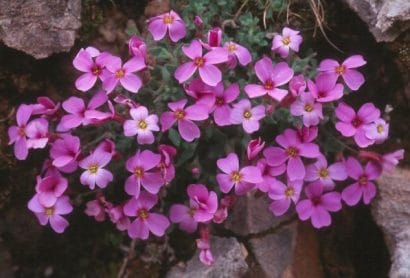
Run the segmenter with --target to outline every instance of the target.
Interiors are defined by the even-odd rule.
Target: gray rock
[[[228,278],[243,277],[248,270],[248,266],[245,260],[247,256],[247,252],[244,246],[238,242],[235,238],[227,238],[213,237],[211,241],[211,250],[215,260],[215,263],[211,266],[205,266],[199,261],[198,252],[195,255],[185,266],[179,265],[173,267],[166,277],[171,278]]]
[[[348,4],[350,8],[356,12],[363,21],[367,23],[370,31],[378,42],[389,42],[394,40],[403,32],[410,28],[410,0],[342,0]]]
[[[12,0],[0,0],[0,40],[7,46],[24,52],[38,59],[45,58],[54,53],[69,51],[74,44],[76,32],[81,26],[80,15],[81,17],[81,0]]]
[[[261,233],[278,226],[291,218],[292,214],[287,214],[281,217],[276,217],[269,211],[269,207],[271,200],[264,194],[259,195],[258,192],[251,192],[244,196],[238,197],[236,202],[226,221],[224,223],[224,227],[238,235],[245,236]]]
[[[397,168],[394,173],[387,173],[382,175],[378,182],[378,186],[379,192],[378,196],[371,206],[371,210],[376,222],[382,228],[391,255],[392,263],[390,271],[390,277],[410,277],[410,170]]]

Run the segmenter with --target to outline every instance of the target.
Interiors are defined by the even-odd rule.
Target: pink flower
[[[331,102],[339,99],[343,97],[343,85],[338,83],[332,83],[332,80],[327,77],[327,75],[320,75],[315,79],[315,83],[310,80],[307,81],[309,91],[316,100],[318,102]]]
[[[238,157],[235,153],[230,153],[227,157],[223,158],[217,160],[217,167],[224,173],[217,174],[216,178],[222,192],[227,194],[235,186],[235,193],[239,195],[243,195],[244,194],[254,187],[255,184],[263,181],[259,168],[252,166],[242,167],[244,168],[240,169]]]
[[[39,195],[35,194],[28,204],[28,208],[35,214],[39,221],[42,226],[46,225],[49,221],[53,230],[57,233],[63,233],[69,224],[66,219],[61,216],[62,215],[70,214],[73,208],[71,205],[67,196],[62,196],[58,198],[53,206],[48,207],[41,205],[38,200],[38,196]]]
[[[197,15],[194,17],[194,23],[196,27],[201,28],[202,28],[203,24],[203,21],[201,17]]]
[[[141,152],[138,150],[136,154],[128,159],[126,162],[126,169],[133,174],[128,177],[125,183],[125,191],[130,195],[136,198],[140,195],[140,191],[141,185],[150,193],[157,194],[164,183],[164,181],[162,178],[161,173],[155,172],[150,172],[150,170],[158,166],[161,160],[161,156],[152,152],[148,150],[145,150]]]
[[[361,67],[367,63],[361,55],[353,55],[348,58],[341,64],[334,60],[330,59],[326,59],[321,62],[317,70],[321,72],[327,77],[329,83],[336,84],[337,81],[340,75],[346,84],[351,90],[355,91],[359,89],[365,81],[364,77],[361,73],[356,70],[356,68]]]
[[[196,71],[198,69],[201,79],[207,84],[211,86],[215,86],[222,80],[222,76],[221,71],[214,65],[226,62],[228,58],[225,50],[221,48],[216,48],[212,50],[203,56],[202,50],[202,46],[197,40],[193,40],[189,46],[183,46],[182,50],[186,56],[190,58],[192,61],[185,63],[177,68],[174,75],[177,80],[182,83],[189,79]]]
[[[318,134],[318,127],[316,126],[307,127],[303,126],[303,127],[297,130],[298,136],[301,142],[302,141],[304,143],[309,143],[316,139]]]
[[[235,201],[235,197],[232,195],[227,195],[220,200],[220,205],[214,215],[213,222],[219,224],[223,223],[227,218],[228,216],[228,209],[233,205]]]
[[[293,76],[293,70],[284,62],[279,63],[273,66],[271,59],[267,57],[265,57],[256,62],[255,67],[255,71],[258,78],[262,83],[262,85],[254,84],[250,84],[246,85],[244,89],[248,96],[251,98],[259,97],[267,94],[275,100],[280,101],[288,94],[288,90],[276,88],[289,82]]]
[[[78,90],[85,92],[92,88],[96,82],[98,78],[102,79],[102,75],[104,67],[104,59],[108,56],[105,53],[101,54],[97,49],[93,48],[88,48],[86,49],[81,49],[76,56],[73,61],[73,66],[78,70],[84,73],[75,81],[75,85]]]
[[[269,208],[275,216],[280,216],[286,213],[290,207],[292,200],[295,205],[298,201],[300,196],[301,190],[302,192],[303,181],[301,180],[288,181],[287,186],[280,181],[275,179],[271,185],[270,189],[268,193],[269,196],[273,201],[269,207]]]
[[[286,172],[286,165],[282,164],[278,166],[269,166],[265,158],[262,158],[257,161],[257,166],[260,170],[262,177],[263,181],[259,183],[256,184],[256,186],[260,191],[264,192],[268,192],[271,186],[275,181],[276,179],[275,177],[279,176]]]
[[[42,115],[51,116],[55,115],[58,110],[60,107],[60,103],[56,103],[52,100],[49,98],[45,96],[41,96],[37,98],[37,103],[33,105],[32,106],[32,114],[35,115]]]
[[[84,100],[80,98],[76,97],[71,97],[63,102],[62,106],[65,111],[69,113],[69,114],[62,117],[60,122],[57,128],[58,131],[66,131],[70,129],[75,128],[81,125],[88,125],[92,123],[95,118],[93,114],[88,114],[92,111],[96,111],[96,109],[100,107],[106,103],[108,99],[107,95],[104,91],[100,91],[93,96],[90,100],[87,106],[85,106]]]
[[[134,35],[129,39],[128,44],[128,46],[130,55],[143,57],[144,61],[146,60],[147,52],[147,47],[145,43],[141,37]]]
[[[231,109],[229,105],[231,103],[238,97],[240,91],[238,83],[232,83],[225,91],[222,83],[218,83],[214,91],[216,99],[215,100],[214,118],[215,122],[218,126],[225,126],[231,124],[230,119]]]
[[[258,155],[263,149],[265,145],[265,141],[263,141],[259,136],[258,139],[254,139],[248,142],[247,149],[247,157],[249,161],[250,161],[256,158]]]
[[[201,104],[197,104],[184,108],[187,103],[187,99],[183,99],[176,102],[172,102],[168,103],[168,107],[170,108],[172,112],[164,112],[161,116],[160,120],[162,128],[162,131],[166,131],[173,125],[177,122],[178,124],[178,130],[184,140],[191,142],[195,139],[200,137],[200,129],[191,121],[199,121],[204,120],[208,118],[208,110],[206,106]]]
[[[52,165],[58,168],[66,167],[70,166],[75,169],[77,168],[77,164],[76,160],[80,153],[80,140],[78,137],[67,134],[61,136],[63,139],[57,139],[53,144],[50,150],[50,156],[52,159]]]
[[[171,41],[176,42],[185,37],[186,33],[186,27],[184,22],[178,14],[172,10],[168,13],[165,13],[159,16],[153,17],[148,20],[148,30],[152,35],[155,41],[158,41],[164,38],[169,29],[169,34]]]
[[[111,222],[115,223],[116,224],[116,228],[121,231],[124,231],[128,229],[131,222],[129,218],[125,215],[123,210],[124,206],[122,205],[118,205],[120,206],[113,207],[108,210],[108,212]]]
[[[324,156],[319,156],[314,164],[310,165],[306,167],[306,173],[305,180],[311,182],[318,180],[323,184],[324,190],[329,191],[327,190],[332,190],[335,186],[334,180],[338,181],[342,181],[347,179],[347,175],[344,163],[340,162],[337,162],[329,166]]]
[[[14,153],[16,158],[20,160],[25,160],[28,155],[28,150],[26,130],[28,121],[29,121],[32,111],[32,107],[28,105],[23,104],[18,107],[16,115],[17,126],[11,126],[8,130],[9,141],[8,145],[14,144]]]
[[[213,191],[208,191],[205,185],[199,184],[192,184],[187,187],[187,192],[190,199],[190,206],[193,210],[193,217],[195,221],[200,222],[206,222],[212,219],[217,209],[218,205],[218,201],[216,193]]]
[[[109,139],[104,139],[103,141],[99,143],[95,149],[95,151],[103,152],[107,152],[108,153],[113,157],[117,155],[116,146],[114,142]]]
[[[293,76],[289,83],[289,91],[291,92],[292,96],[296,97],[304,92],[306,88],[306,82],[303,74],[299,74],[301,75]]]
[[[111,172],[103,168],[110,162],[112,157],[110,153],[100,150],[96,150],[88,156],[79,162],[79,166],[87,171],[83,172],[80,177],[81,184],[88,185],[92,191],[96,185],[101,188],[105,188],[109,182],[113,181],[113,176]]]
[[[342,135],[346,137],[350,137],[354,136],[354,140],[358,146],[363,148],[368,146],[374,143],[374,140],[368,138],[365,134],[365,130],[364,126],[369,124],[373,122],[380,117],[380,110],[375,107],[372,103],[367,103],[361,106],[357,113],[349,106],[344,103],[340,103],[335,110],[336,117],[341,121],[336,123],[336,128]]]
[[[380,118],[381,119],[377,119],[372,123],[368,124],[368,125],[363,127],[365,131],[365,135],[368,139],[376,141],[374,142],[378,144],[379,144],[383,142],[388,138],[389,128],[389,124],[384,120]]]
[[[199,250],[199,258],[201,262],[205,265],[209,266],[213,264],[214,263],[214,259],[212,254],[210,250],[210,244],[209,237],[210,237],[209,233],[209,229],[206,227],[201,227],[200,232],[199,230],[200,238],[196,240],[197,247]]]
[[[132,239],[137,238],[145,240],[148,239],[150,232],[159,237],[164,235],[166,229],[169,227],[170,223],[168,219],[164,215],[150,212],[150,209],[155,206],[158,200],[157,196],[150,194],[146,192],[141,192],[138,198],[131,198],[124,206],[124,214],[131,217],[136,217],[133,222],[129,225],[128,230],[128,234]]]
[[[320,182],[316,182],[308,185],[305,189],[305,193],[308,199],[303,200],[299,202],[296,206],[296,210],[300,219],[304,221],[310,218],[312,225],[316,228],[320,228],[328,226],[331,224],[331,217],[328,211],[333,212],[340,210],[342,206],[341,203],[341,195],[337,192],[331,192],[323,194],[323,187]]]
[[[112,203],[106,201],[104,196],[101,194],[97,194],[97,196],[95,200],[90,201],[86,203],[86,207],[85,211],[84,211],[86,215],[94,217],[97,222],[101,222],[105,220],[105,216],[107,211],[111,209],[113,207]]]
[[[276,53],[280,54],[281,58],[286,58],[289,54],[290,49],[298,53],[300,45],[303,41],[302,36],[299,35],[299,31],[294,30],[287,27],[284,27],[282,31],[282,35],[275,35],[272,41],[272,46],[271,50]]]
[[[246,66],[247,65],[252,61],[252,57],[249,51],[244,47],[234,42],[228,42],[224,44],[224,48],[228,51],[229,57],[230,57],[234,58],[236,63],[236,58],[242,66]]]
[[[34,120],[27,124],[26,129],[25,131],[28,138],[26,142],[27,142],[27,147],[35,149],[47,147],[46,146],[48,142],[49,138],[48,130],[49,124],[47,120],[43,118],[39,118]]]
[[[363,201],[365,204],[369,204],[376,194],[376,187],[372,181],[376,179],[380,176],[382,169],[377,163],[371,162],[367,163],[364,169],[360,163],[353,157],[349,157],[345,163],[347,174],[356,181],[356,182],[346,187],[342,192],[342,198],[349,206],[353,206],[357,204],[363,196]]]
[[[133,136],[137,135],[138,144],[152,144],[155,140],[154,136],[152,132],[160,130],[158,124],[158,116],[154,114],[149,115],[147,108],[143,106],[139,106],[138,108],[134,108],[130,109],[130,114],[133,120],[126,120],[123,125],[124,131],[124,136]]]
[[[260,126],[259,121],[265,117],[265,108],[263,105],[259,105],[252,108],[251,103],[248,99],[242,99],[237,103],[233,105],[233,109],[231,110],[230,119],[231,124],[242,124],[243,127],[246,133],[252,133],[258,130]]]
[[[400,159],[401,161],[404,157],[404,149],[400,149],[395,151],[394,152],[388,153],[382,156],[381,163],[383,170],[388,171],[392,171],[394,168],[399,162]]]
[[[282,148],[276,147],[272,147],[264,149],[264,155],[267,161],[270,166],[278,166],[285,163],[287,160],[287,175],[291,181],[296,180],[300,180],[304,179],[305,175],[305,167],[301,157],[312,158],[317,158],[320,154],[319,148],[316,144],[310,143],[304,143],[300,140],[296,131],[291,129],[286,129],[283,133],[277,136],[275,140]]]
[[[297,116],[302,116],[303,124],[307,127],[314,126],[318,125],[321,119],[323,119],[322,109],[322,105],[316,102],[314,97],[309,93],[302,93],[296,101],[291,104],[290,110],[292,115]]]
[[[223,92],[223,83],[221,82],[216,85],[216,87],[210,86],[206,84],[199,78],[195,78],[188,84],[184,84],[184,88],[186,93],[190,96],[195,99],[195,103],[205,105],[208,109],[209,112],[212,112],[214,109],[216,99],[215,92],[216,90],[220,91],[222,90]]]
[[[54,205],[59,197],[61,197],[67,188],[68,184],[67,180],[60,175],[51,175],[43,178],[37,176],[36,190],[38,198],[38,202],[42,205],[46,207],[50,207]]]
[[[173,147],[169,145],[162,144],[158,147],[161,157],[161,161],[159,165],[161,173],[162,173],[162,177],[165,181],[166,184],[170,183],[174,178],[175,176],[175,168],[173,164],[173,159],[176,155],[177,154],[177,150]]]
[[[207,38],[207,44],[205,44],[205,47],[208,49],[217,48],[215,47],[220,47],[222,42],[222,29],[218,27],[215,27],[208,31]]]
[[[195,220],[193,216],[195,211],[195,208],[179,204],[175,204],[171,206],[170,211],[170,218],[171,222],[175,223],[179,223],[179,228],[184,231],[188,233],[192,233],[196,231],[198,224],[196,220]]]
[[[125,89],[133,93],[137,93],[142,85],[141,79],[134,72],[140,71],[146,67],[144,57],[140,56],[135,56],[128,61],[122,66],[121,58],[113,56],[110,56],[105,59],[105,64],[106,68],[104,72],[105,77],[103,81],[103,87],[108,93],[112,92],[119,82]]]

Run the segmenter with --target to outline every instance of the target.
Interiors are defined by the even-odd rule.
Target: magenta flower
[[[105,53],[101,54],[97,49],[93,48],[88,48],[86,49],[81,49],[76,56],[73,61],[73,65],[75,68],[84,73],[75,81],[75,85],[78,90],[85,92],[92,88],[96,82],[98,78],[102,79],[102,75],[104,67],[104,59],[108,56]]]
[[[35,149],[47,147],[46,146],[48,142],[49,138],[48,130],[49,124],[47,120],[43,118],[39,118],[32,121],[27,124],[25,131],[28,138],[26,142],[27,142],[27,147]]]
[[[255,184],[263,181],[259,168],[252,166],[242,167],[244,168],[240,169],[238,156],[234,153],[230,153],[227,157],[223,158],[217,160],[217,167],[224,173],[217,174],[216,178],[222,192],[227,194],[235,186],[235,193],[239,195],[243,195],[244,194],[253,188]]]
[[[80,153],[80,140],[78,137],[67,134],[61,136],[63,139],[57,139],[53,144],[50,150],[50,155],[52,159],[52,165],[58,168],[67,167],[72,165],[71,169],[72,168],[77,169],[77,158]]]
[[[305,92],[306,86],[306,82],[303,74],[298,74],[300,75],[293,76],[292,78],[289,82],[289,91],[291,92],[292,96],[296,97],[301,94]]]
[[[177,121],[178,125],[178,130],[182,138],[187,141],[191,142],[195,139],[200,137],[200,129],[191,121],[199,121],[207,119],[209,115],[207,107],[205,105],[199,104],[192,105],[184,109],[187,103],[187,99],[183,99],[176,102],[172,102],[168,103],[168,107],[170,108],[172,112],[164,112],[161,116],[160,120],[162,128],[162,131],[165,131],[172,127]]]
[[[248,99],[242,99],[237,103],[233,105],[233,109],[231,110],[230,119],[231,124],[242,124],[243,128],[246,133],[252,133],[258,130],[260,126],[259,121],[265,117],[265,108],[263,105],[259,105],[252,108],[251,103]]]
[[[106,209],[103,203],[98,199],[87,202],[86,205],[85,214],[89,216],[94,217],[97,222],[102,222],[105,220],[106,210]]]
[[[128,229],[131,222],[129,218],[125,215],[123,210],[124,208],[123,204],[115,207],[108,209],[108,213],[111,221],[112,223],[116,224],[116,228],[121,231],[124,231]]]
[[[75,128],[81,125],[87,125],[93,123],[93,117],[90,117],[89,112],[94,111],[106,103],[108,99],[107,95],[104,91],[100,91],[93,96],[86,107],[83,99],[76,97],[71,97],[64,101],[62,105],[63,109],[69,114],[62,117],[60,122],[57,128],[58,131],[66,131],[70,129]]]
[[[244,47],[234,42],[228,42],[224,44],[224,48],[228,51],[229,55],[229,57],[233,57],[236,61],[236,58],[242,66],[246,66],[247,65],[252,61],[252,57],[249,51]]]
[[[204,44],[205,48],[210,49],[217,48],[215,47],[220,47],[222,42],[222,29],[218,27],[215,27],[208,31],[207,38],[207,44]]]
[[[140,71],[146,67],[144,57],[140,56],[135,56],[129,60],[123,65],[120,57],[110,56],[105,59],[105,64],[106,68],[104,71],[105,76],[103,82],[103,87],[108,93],[112,92],[119,82],[126,90],[136,94],[142,85],[142,81],[134,72]]]
[[[144,61],[146,60],[147,52],[147,47],[143,39],[135,35],[134,35],[129,39],[128,44],[128,46],[130,55],[143,57]]]
[[[314,97],[309,93],[302,93],[296,101],[291,104],[290,109],[292,115],[297,116],[302,116],[303,124],[307,127],[314,126],[318,125],[321,119],[323,119],[322,104],[316,102]]]
[[[222,82],[218,83],[215,87],[207,85],[199,78],[195,78],[188,84],[184,84],[184,88],[186,93],[190,96],[195,99],[195,103],[205,105],[210,113],[214,110],[215,102],[216,100],[215,91],[223,91],[223,86]]]
[[[49,221],[53,230],[57,233],[63,233],[66,228],[67,228],[69,224],[66,219],[61,216],[62,215],[70,214],[73,209],[72,205],[71,205],[67,196],[62,196],[58,198],[53,206],[48,207],[44,206],[39,202],[38,198],[38,194],[35,194],[28,204],[28,208],[35,214],[39,221],[42,226],[46,225]]]
[[[201,17],[197,15],[194,17],[194,23],[196,27],[201,28],[202,28],[203,24],[203,21]]]
[[[108,153],[113,157],[117,155],[116,146],[114,142],[109,139],[104,139],[103,141],[99,143],[95,149],[95,151],[103,152],[107,152]]]
[[[349,206],[353,206],[357,204],[363,196],[363,204],[369,204],[376,194],[376,187],[372,181],[376,179],[380,176],[382,169],[379,165],[373,162],[368,162],[364,169],[360,163],[354,157],[349,157],[345,164],[347,173],[352,179],[356,180],[356,182],[346,187],[342,192],[342,198]]]
[[[26,132],[27,132],[26,128],[32,112],[32,107],[28,105],[23,104],[18,107],[16,115],[17,126],[11,126],[8,130],[9,141],[8,145],[14,144],[14,153],[16,158],[20,160],[24,160],[27,158],[28,154],[27,136]]]
[[[284,27],[282,31],[282,35],[275,35],[272,41],[272,46],[271,50],[276,53],[280,54],[281,58],[286,58],[289,54],[290,49],[298,53],[300,45],[301,44],[303,40],[302,36],[299,35],[299,31],[294,30],[287,27]]]
[[[162,173],[162,177],[165,181],[166,184],[170,183],[174,178],[175,176],[175,168],[173,164],[173,159],[176,155],[177,154],[177,150],[173,147],[168,145],[162,144],[158,147],[161,157],[161,161],[159,165],[161,173]]]
[[[288,181],[287,186],[280,181],[275,179],[272,184],[268,193],[269,196],[273,201],[269,207],[269,208],[275,216],[280,216],[286,213],[290,207],[292,200],[295,205],[298,201],[300,196],[301,190],[302,192],[303,181],[301,180]]]
[[[324,156],[319,156],[314,164],[310,165],[306,167],[306,172],[305,181],[312,182],[318,180],[323,184],[325,191],[332,190],[335,186],[334,180],[338,181],[342,181],[347,179],[347,175],[345,165],[341,162],[337,162],[329,166]]]
[[[262,177],[262,182],[256,184],[256,187],[261,191],[267,193],[276,179],[276,177],[281,175],[286,172],[286,165],[282,164],[278,166],[269,166],[265,158],[262,158],[257,161],[257,166],[260,170]]]
[[[80,179],[82,185],[88,185],[92,191],[96,185],[101,188],[105,188],[109,182],[113,181],[113,176],[111,172],[103,168],[111,161],[112,155],[106,151],[96,150],[88,156],[79,162],[78,164],[81,168],[86,170],[81,174]]]
[[[50,207],[54,205],[59,197],[63,195],[68,186],[67,180],[60,175],[52,175],[42,178],[37,175],[36,193],[37,191],[38,200],[40,204],[46,207]]]
[[[153,17],[148,20],[148,30],[153,37],[156,42],[164,38],[168,30],[171,41],[176,42],[185,37],[186,33],[186,27],[184,22],[180,16],[175,12],[172,9],[169,13],[165,13],[161,15]]]
[[[172,223],[179,223],[179,228],[184,231],[188,233],[192,233],[196,231],[197,229],[198,223],[194,218],[193,216],[195,211],[195,208],[186,206],[181,204],[175,204],[171,206],[170,211],[170,215],[169,217]]]
[[[250,161],[256,158],[258,155],[263,149],[265,145],[265,141],[263,141],[259,136],[258,139],[254,139],[248,142],[247,149],[247,157],[249,161]]]
[[[399,162],[401,160],[404,158],[404,149],[400,149],[393,152],[389,153],[388,153],[382,156],[381,163],[383,170],[388,171],[392,171],[394,168]]]
[[[337,84],[333,83],[331,79],[330,79],[325,75],[320,75],[315,79],[315,83],[308,79],[307,83],[309,91],[316,100],[318,102],[331,102],[339,99],[343,97],[343,85],[338,83]]]
[[[388,138],[389,128],[389,124],[384,120],[380,118],[381,119],[376,119],[374,122],[367,125],[363,127],[365,131],[365,135],[368,139],[376,141],[375,142],[375,143],[379,144],[383,142]]]
[[[45,96],[41,96],[37,98],[37,103],[33,105],[32,106],[32,114],[35,115],[42,115],[51,116],[55,115],[58,110],[60,107],[60,103],[56,103],[52,100],[49,98]]]
[[[200,238],[196,240],[196,245],[200,252],[199,253],[199,260],[205,265],[209,266],[213,264],[214,263],[214,259],[212,254],[210,250],[209,230],[208,227],[201,227],[200,232],[199,230]]]
[[[291,181],[296,180],[303,180],[305,176],[305,167],[301,157],[312,158],[316,158],[320,156],[319,148],[316,144],[310,143],[303,143],[298,136],[297,131],[290,129],[286,129],[283,133],[277,136],[275,140],[282,147],[272,147],[264,149],[264,155],[267,161],[270,166],[278,166],[285,163],[287,160],[287,175]]]
[[[202,81],[211,86],[215,86],[222,80],[222,76],[221,71],[214,65],[226,62],[228,58],[227,53],[224,49],[220,48],[216,48],[212,50],[203,56],[202,50],[202,46],[197,40],[193,40],[189,46],[183,46],[182,50],[186,56],[190,58],[192,61],[185,63],[177,68],[174,75],[177,80],[181,83],[185,82],[187,80],[198,70]]]
[[[213,191],[208,191],[205,185],[199,184],[190,184],[187,189],[188,196],[190,197],[190,206],[193,210],[193,217],[195,221],[200,222],[206,222],[212,219],[218,207],[218,201],[216,193]]]
[[[225,126],[231,124],[230,117],[231,111],[231,107],[228,105],[231,103],[239,96],[240,91],[238,83],[232,83],[225,91],[222,83],[218,83],[214,91],[216,99],[215,100],[214,117],[215,123],[219,126]]]
[[[284,61],[273,66],[271,59],[267,57],[265,57],[256,62],[255,67],[255,71],[258,78],[262,83],[262,85],[254,84],[250,84],[246,85],[244,89],[248,96],[251,98],[259,97],[267,94],[275,100],[280,101],[288,94],[288,90],[277,88],[289,82],[293,76],[294,72]]]
[[[133,174],[126,179],[125,186],[125,191],[130,195],[136,198],[140,195],[140,191],[141,185],[150,193],[157,194],[164,183],[164,179],[162,179],[161,173],[155,172],[150,172],[150,170],[158,166],[161,160],[161,156],[152,152],[148,150],[140,151],[138,150],[136,154],[128,159],[126,162],[126,169]]]
[[[307,127],[303,126],[303,127],[297,130],[298,136],[301,142],[302,141],[304,143],[309,143],[316,139],[318,134],[318,127],[316,126]]]
[[[170,223],[168,219],[164,215],[150,212],[150,209],[155,206],[159,198],[155,195],[150,194],[146,192],[141,192],[138,199],[132,198],[125,204],[123,209],[125,215],[132,217],[136,217],[128,227],[128,235],[133,239],[137,238],[145,240],[148,239],[150,232],[159,237],[164,235],[166,229],[169,227]]]
[[[138,144],[150,144],[154,143],[155,139],[152,131],[159,131],[158,120],[158,116],[154,114],[149,115],[146,107],[141,106],[139,107],[130,109],[130,114],[133,120],[126,120],[123,125],[124,131],[124,136],[133,136],[137,135]]]
[[[300,219],[304,221],[310,218],[312,225],[316,228],[320,228],[328,226],[331,224],[331,217],[329,211],[334,212],[340,210],[342,206],[340,193],[336,192],[331,192],[323,194],[323,187],[320,182],[316,182],[308,185],[305,189],[305,193],[308,199],[303,200],[299,202],[296,206],[296,210]]]
[[[351,90],[355,91],[359,89],[363,84],[365,80],[364,77],[356,68],[361,67],[367,63],[361,55],[353,55],[348,58],[341,64],[334,60],[330,59],[326,59],[321,62],[317,70],[323,73],[329,81],[329,83],[336,84],[337,81],[340,75],[346,84]]]
[[[358,146],[363,148],[368,146],[374,143],[374,140],[368,138],[365,134],[366,132],[364,126],[369,124],[377,120],[380,116],[380,110],[375,107],[372,103],[367,103],[361,106],[357,113],[349,106],[344,103],[340,103],[335,110],[336,117],[341,121],[336,123],[336,128],[343,136],[348,137],[352,137],[353,135],[355,141]]]

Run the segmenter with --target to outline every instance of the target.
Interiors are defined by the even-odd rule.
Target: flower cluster
[[[177,86],[184,91],[184,97],[167,96],[162,103],[143,94],[151,91],[147,74],[153,79],[157,78],[151,70],[165,65],[156,65],[150,53],[151,46],[140,37],[134,36],[129,40],[130,57],[124,64],[119,56],[90,47],[80,50],[73,60],[73,67],[82,73],[74,83],[80,94],[57,103],[46,97],[38,98],[37,103],[19,105],[16,116],[16,125],[9,128],[9,137],[17,159],[24,160],[31,149],[47,149],[49,154],[37,179],[34,195],[28,203],[28,207],[37,217],[42,226],[49,222],[54,232],[63,233],[70,223],[62,216],[70,214],[73,209],[70,199],[90,191],[96,196],[86,203],[85,213],[99,222],[109,220],[121,231],[126,231],[131,238],[146,240],[150,235],[163,236],[172,222],[188,233],[198,233],[197,246],[200,250],[200,260],[207,265],[214,263],[210,243],[211,223],[221,224],[228,216],[236,197],[257,190],[271,199],[269,209],[276,217],[295,210],[301,220],[310,220],[314,227],[321,228],[331,225],[331,213],[339,211],[343,204],[353,206],[361,202],[368,205],[376,194],[375,181],[384,170],[391,171],[403,156],[404,150],[383,154],[365,148],[381,143],[388,138],[389,124],[383,119],[381,111],[371,103],[365,103],[356,111],[342,100],[345,94],[359,90],[364,82],[364,76],[357,70],[367,63],[361,55],[352,55],[341,63],[327,58],[320,62],[316,75],[312,80],[303,72],[298,72],[289,64],[290,58],[296,59],[302,42],[300,33],[287,27],[272,40],[272,53],[253,62],[249,49],[227,38],[220,27],[213,28],[205,35],[197,31],[196,37],[184,44],[179,41],[187,39],[188,31],[182,18],[174,10],[148,20],[148,30],[156,42],[168,36],[172,43],[182,43],[181,53],[173,73]],[[259,131],[261,137],[249,140],[242,152],[219,153],[217,159],[204,161],[199,164],[216,164],[217,172],[209,179],[201,176],[199,166],[194,171],[196,181],[186,186],[179,196],[186,194],[187,203],[165,203],[167,192],[172,188],[184,161],[175,163],[182,156],[179,144],[172,145],[164,135],[177,136],[183,139],[182,146],[196,145],[208,127],[217,127],[222,133],[227,129],[245,133],[246,138]],[[271,129],[264,137],[260,125],[269,123],[280,108],[288,111],[292,120],[285,129]],[[322,137],[332,135],[337,143],[344,139],[349,148],[336,153],[327,152]],[[202,29],[203,23],[200,17],[195,17],[195,24]],[[112,187],[122,187],[122,197],[113,191]],[[119,201],[115,204],[109,200],[114,193]],[[236,78],[236,72],[244,72],[246,76]],[[226,143],[229,151],[236,148]]]

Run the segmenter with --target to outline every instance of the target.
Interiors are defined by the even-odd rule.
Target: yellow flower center
[[[241,179],[242,178],[240,173],[237,171],[235,171],[231,173],[231,180],[236,183],[237,181],[238,183]]]
[[[247,110],[245,111],[244,111],[243,116],[245,119],[249,119],[253,116],[252,115],[251,111]]]
[[[320,168],[319,175],[321,178],[325,178],[328,177],[329,173],[327,169],[326,168],[322,168],[321,170]]]
[[[282,43],[287,46],[288,45],[289,45],[291,41],[290,42],[290,37],[285,37],[282,39]]]
[[[345,66],[341,65],[340,65],[335,68],[335,72],[339,75],[340,75],[344,74],[346,70]]]
[[[47,216],[51,216],[54,215],[54,207],[47,207],[49,208],[45,208],[45,213]]]
[[[285,196],[289,198],[293,196],[295,192],[294,188],[290,186],[285,190]]]
[[[294,147],[289,147],[286,151],[289,156],[292,157],[296,157],[299,153],[298,149]]]
[[[172,24],[174,21],[174,17],[170,15],[165,15],[163,18],[163,23],[166,24]]]
[[[194,66],[201,67],[204,65],[205,61],[206,60],[202,57],[198,57],[194,59],[194,63],[196,65]]]
[[[176,112],[175,110],[175,116],[177,120],[182,120],[185,116],[185,111],[184,111],[180,109],[179,108]]]
[[[140,120],[138,123],[138,127],[141,129],[145,130],[148,126],[148,125],[144,120]]]
[[[377,131],[379,134],[383,133],[384,129],[384,126],[380,124],[377,126]]]
[[[149,214],[147,210],[143,208],[141,210],[140,208],[137,212],[138,217],[142,220],[144,220],[148,218]]]
[[[313,107],[311,104],[305,104],[304,109],[305,111],[310,113],[311,112],[312,112],[314,108]]]
[[[368,182],[368,180],[366,176],[361,176],[358,181],[360,183],[358,184],[363,186],[367,184]]]
[[[142,177],[144,172],[142,168],[141,167],[137,167],[136,169],[135,167],[134,174],[135,176],[139,178],[140,178]]]
[[[93,174],[97,173],[99,166],[96,164],[92,164],[88,166],[88,171],[92,174]]]
[[[235,44],[231,43],[228,45],[228,50],[229,52],[233,52],[237,50],[237,46]]]
[[[125,73],[123,69],[120,69],[116,71],[115,74],[116,78],[119,79],[124,77]]]

